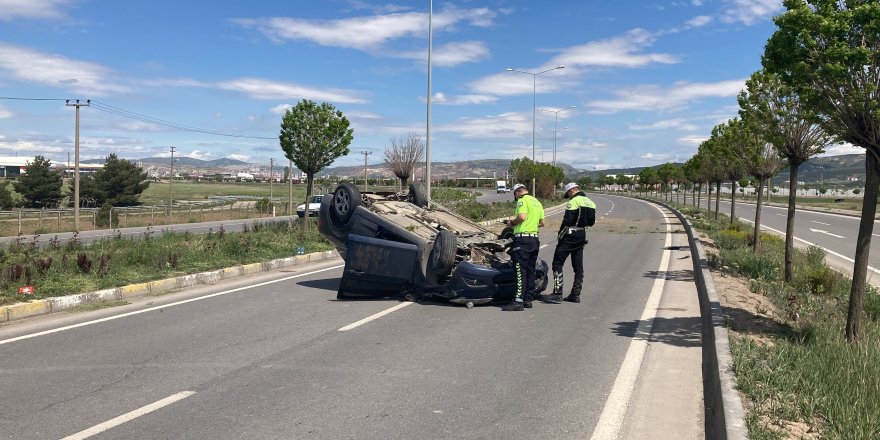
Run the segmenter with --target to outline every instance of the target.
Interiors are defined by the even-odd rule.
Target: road
[[[667,227],[660,210],[640,200],[595,195],[600,222],[589,236],[586,285],[582,304],[538,305],[524,312],[502,312],[497,306],[466,308],[438,303],[402,303],[395,299],[339,301],[334,297],[341,271],[340,261],[294,268],[139,301],[129,305],[80,314],[56,314],[0,328],[0,436],[17,439],[93,438],[101,439],[342,438],[408,439],[473,438],[561,439],[590,438],[620,370],[632,369],[623,363],[662,265]],[[676,337],[699,341],[699,325],[676,330]],[[550,218],[541,242],[552,243],[559,215]],[[541,250],[541,258],[551,260],[552,245]]]
[[[831,264],[847,273],[851,273],[860,218],[857,217],[798,209],[795,218],[795,236],[797,245],[806,246],[816,245],[829,252],[827,259]],[[761,228],[784,236],[786,228],[787,208],[762,205]],[[880,236],[880,221],[874,221],[874,230],[869,261],[868,282],[880,283],[880,240],[876,239]],[[736,216],[753,228],[756,205],[747,203],[736,202]],[[722,199],[720,205],[720,212],[730,215],[730,202]]]

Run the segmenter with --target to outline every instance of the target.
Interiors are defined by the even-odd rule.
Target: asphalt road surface
[[[344,438],[406,439],[478,438],[587,439],[594,430],[656,278],[664,247],[667,224],[658,208],[638,200],[595,195],[600,220],[590,234],[586,255],[587,277],[582,304],[538,305],[523,312],[503,312],[495,305],[471,309],[440,303],[404,303],[394,298],[364,301],[336,301],[341,261],[298,267],[146,299],[128,305],[85,313],[52,315],[0,327],[0,437],[18,439],[95,438],[99,439]],[[540,257],[551,261],[555,232],[560,216],[549,217]],[[567,266],[566,281],[573,279]]]
[[[795,233],[796,245],[805,246],[819,246],[828,252],[827,258],[831,264],[846,272],[851,274],[860,218],[852,216],[818,212],[798,209],[795,216]],[[784,236],[786,228],[787,208],[762,205],[761,225],[763,230],[771,231]],[[876,283],[880,282],[880,230],[880,221],[875,220],[869,262],[868,280]],[[737,217],[751,226],[754,226],[756,205],[752,204],[737,202],[735,213]],[[720,205],[720,212],[730,215],[730,201],[722,199]],[[704,198],[702,206],[706,207]]]

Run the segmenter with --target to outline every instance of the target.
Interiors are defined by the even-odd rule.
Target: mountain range
[[[810,183],[823,181],[829,184],[841,184],[856,179],[863,183],[865,174],[864,154],[845,155],[813,158],[799,167],[798,181]],[[432,162],[431,167],[432,178],[492,178],[503,179],[510,165],[510,159],[484,159],[456,162]],[[184,172],[190,170],[238,172],[268,172],[269,164],[250,163],[230,158],[207,160],[185,157],[175,158],[175,169]],[[557,163],[569,179],[576,179],[583,176],[597,178],[601,175],[637,174],[646,167],[638,167],[596,170],[588,170],[578,169],[566,163]],[[318,175],[357,177],[363,176],[364,166],[340,166],[325,168]],[[170,167],[170,157],[148,157],[132,161],[147,169]],[[367,173],[370,178],[393,176],[383,163],[367,164]],[[415,168],[415,177],[423,178],[424,166]],[[786,167],[774,179],[787,178],[789,173]],[[83,163],[104,163],[103,159],[83,160]],[[281,173],[285,164],[275,164],[275,171]]]

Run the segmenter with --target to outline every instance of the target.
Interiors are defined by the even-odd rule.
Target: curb
[[[668,209],[676,215],[683,225],[688,237],[701,310],[705,420],[706,438],[726,440],[748,440],[748,431],[745,420],[745,412],[737,388],[736,378],[733,372],[733,359],[730,351],[728,330],[725,326],[725,321],[703,246],[698,238],[694,235],[691,223],[676,209],[662,202],[635,197],[635,198],[660,205]]]
[[[8,322],[63,311],[79,305],[103,301],[115,301],[153,295],[202,284],[212,284],[219,281],[264,272],[268,272],[280,268],[339,258],[336,250],[332,250],[272,260],[265,262],[234,266],[217,270],[185,275],[97,291],[18,303],[0,307],[0,323]]]

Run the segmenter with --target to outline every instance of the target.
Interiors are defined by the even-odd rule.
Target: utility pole
[[[173,146],[170,147],[171,157],[170,169],[169,192],[170,199],[169,208],[169,215],[170,217],[173,207],[173,185],[174,175],[173,170],[175,147]]]
[[[80,111],[80,107],[85,106],[90,106],[90,100],[86,100],[84,104],[79,98],[75,100],[66,100],[66,106],[72,106],[76,108],[75,117],[75,141],[74,162],[75,166],[74,171],[74,228],[75,232],[80,232],[80,171],[79,167]]]
[[[273,181],[274,159],[270,157],[270,171],[269,175],[270,191],[270,199],[272,199],[273,195]]]
[[[368,185],[367,174],[367,164],[368,156],[372,154],[372,153],[373,152],[364,150],[360,153],[364,155],[364,173],[365,179],[364,192],[367,192]]]

